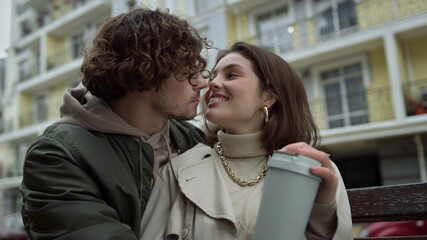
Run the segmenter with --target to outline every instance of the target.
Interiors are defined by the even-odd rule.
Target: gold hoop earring
[[[263,109],[264,109],[264,117],[265,125],[267,125],[269,121],[269,116],[268,109],[265,105]]]

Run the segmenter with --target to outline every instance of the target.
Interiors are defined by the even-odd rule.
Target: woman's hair
[[[258,76],[261,91],[267,90],[274,94],[277,100],[269,109],[269,122],[262,130],[261,137],[262,145],[270,153],[288,144],[298,142],[305,142],[313,146],[317,146],[320,142],[320,137],[318,129],[313,120],[310,110],[304,86],[298,75],[288,64],[285,60],[273,53],[259,47],[243,42],[237,42],[228,50],[224,50],[219,53],[216,60],[215,67],[221,59],[231,53],[238,53],[250,61],[253,71]],[[208,132],[207,137],[208,143],[212,144],[217,141],[217,131],[221,128],[214,124],[206,122],[205,123]]]
[[[82,82],[92,94],[108,101],[113,101],[122,97],[129,91],[159,90],[167,78],[183,71],[188,75],[188,81],[195,74],[205,71],[207,60],[201,56],[202,49],[212,46],[210,42],[200,36],[196,30],[189,25],[187,21],[172,15],[167,11],[138,8],[111,18],[101,25],[93,41],[92,46],[86,51],[81,69],[83,76]]]

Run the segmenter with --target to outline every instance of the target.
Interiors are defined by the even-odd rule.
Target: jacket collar
[[[170,120],[170,136],[172,140],[172,144],[177,147],[178,153],[182,153],[196,145],[196,144],[204,142],[204,133],[198,128],[192,124],[186,121],[180,120]]]
[[[191,152],[191,156],[187,152],[178,156],[177,158],[172,161],[172,165],[177,180],[183,194],[209,216],[213,218],[230,220],[236,227],[236,221],[232,204],[226,185],[217,163],[216,164],[217,153],[212,149],[206,145],[198,144]],[[215,178],[215,183],[211,182]]]

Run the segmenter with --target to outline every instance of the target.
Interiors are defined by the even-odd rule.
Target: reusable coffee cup
[[[320,162],[301,155],[278,152],[274,152],[271,159],[267,162],[268,172],[265,178],[263,193],[260,206],[253,237],[254,240],[299,240],[303,239],[309,218],[321,178],[313,175],[309,172],[310,167],[315,166],[321,166]]]

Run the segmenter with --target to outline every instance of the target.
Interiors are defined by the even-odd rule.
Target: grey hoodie
[[[177,148],[173,146],[169,136],[169,121],[166,122],[165,126],[159,131],[150,136],[141,130],[132,126],[114,112],[106,101],[97,97],[92,95],[81,83],[75,88],[66,89],[63,98],[63,102],[60,107],[60,118],[54,123],[65,123],[80,126],[88,130],[106,133],[127,135],[134,136],[151,145],[154,151],[154,165],[153,169],[154,173],[157,173],[158,168],[167,162],[171,158],[177,155]]]

